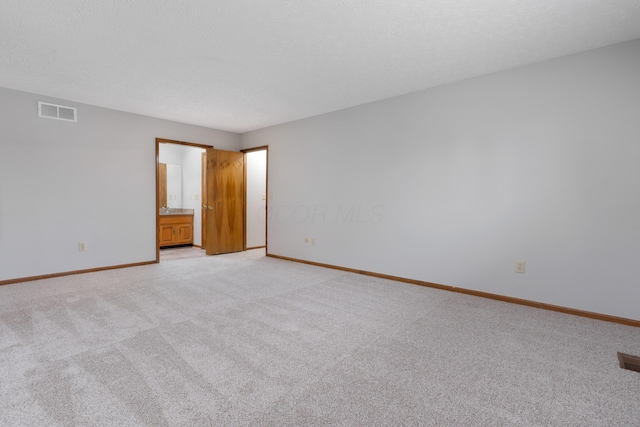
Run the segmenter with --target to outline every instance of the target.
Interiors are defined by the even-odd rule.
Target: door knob
[[[214,209],[211,207],[213,206],[211,206],[206,207],[210,210]]]

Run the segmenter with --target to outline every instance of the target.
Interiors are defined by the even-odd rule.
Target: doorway
[[[187,253],[192,247],[200,255],[205,253],[209,255],[267,247],[268,164],[267,160],[268,146],[259,147],[239,152],[216,150],[211,146],[180,141],[156,138],[156,245],[157,249],[156,262],[160,262],[160,247],[177,247]],[[193,220],[190,225],[178,224],[183,213],[186,220]],[[168,183],[171,176],[177,176],[182,179],[177,183]],[[174,236],[178,237],[176,242],[169,240]],[[179,247],[173,243],[183,243]]]
[[[161,248],[163,260],[198,256],[202,249],[202,218],[203,214],[202,203],[202,167],[201,156],[208,146],[188,142],[156,138],[156,167],[157,173],[156,188],[157,196],[156,225],[156,262],[160,262]]]
[[[247,150],[243,150],[245,157],[246,172],[245,177],[245,246],[246,250],[262,248],[266,248],[267,242],[267,210],[268,198],[267,181],[268,147],[265,146]]]

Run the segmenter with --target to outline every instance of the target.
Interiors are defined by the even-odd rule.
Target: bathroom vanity
[[[182,209],[175,208],[171,209],[161,209],[159,220],[159,231],[160,247],[193,244],[193,209]]]

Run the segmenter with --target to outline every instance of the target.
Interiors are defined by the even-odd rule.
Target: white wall
[[[6,89],[0,88],[0,225],[0,280],[156,260],[155,137],[164,138],[215,146],[222,149],[238,150],[240,137],[235,134],[112,110]],[[37,118],[37,101],[46,101],[78,108],[78,123]],[[86,242],[86,252],[78,252],[78,242]]]
[[[184,156],[184,151],[183,147],[187,147],[180,144],[164,143],[160,143],[158,157],[159,163],[172,164],[181,164],[183,160]]]
[[[266,196],[267,150],[261,150],[246,153],[247,182],[246,185],[247,190],[246,199],[246,243],[247,247],[254,247],[265,246],[266,242]]]
[[[269,190],[274,194],[269,204],[269,253],[455,286],[640,320],[640,289],[637,268],[640,251],[640,166],[640,40],[626,43],[511,70],[241,135],[243,148],[269,144]],[[513,263],[526,260],[526,274],[515,274]],[[317,245],[305,244],[304,237],[314,237]]]

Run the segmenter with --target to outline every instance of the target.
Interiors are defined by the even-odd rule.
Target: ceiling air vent
[[[38,113],[39,117],[61,120],[68,121],[77,122],[77,109],[72,107],[65,106],[53,104],[42,102],[38,102]]]

